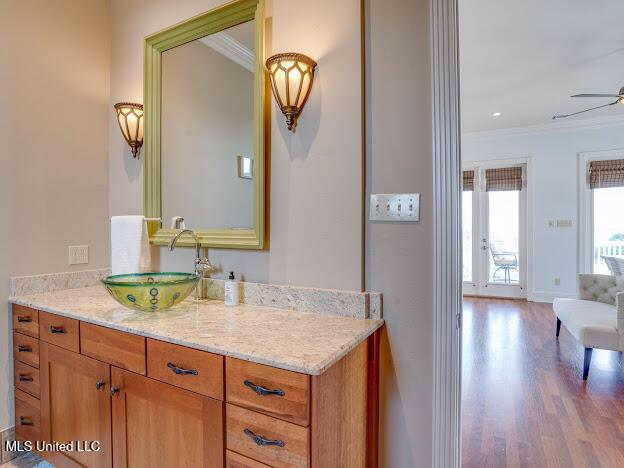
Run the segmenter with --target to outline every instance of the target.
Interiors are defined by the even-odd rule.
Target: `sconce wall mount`
[[[307,56],[299,53],[290,52],[273,55],[267,59],[266,66],[270,75],[272,91],[275,99],[285,117],[288,129],[293,130],[309,96],[313,84],[314,74],[317,64],[314,60]]]
[[[136,159],[139,148],[143,145],[143,105],[141,104],[126,102],[118,102],[114,106],[117,116],[117,120],[121,131],[126,141],[131,148],[132,154]]]

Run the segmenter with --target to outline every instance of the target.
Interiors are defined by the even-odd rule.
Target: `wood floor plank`
[[[466,298],[464,304],[462,391],[462,467],[596,467],[607,468],[624,467],[624,359],[621,353],[595,350],[588,381],[582,381],[583,348],[562,326],[560,338],[555,337],[555,318],[550,304],[498,299]]]

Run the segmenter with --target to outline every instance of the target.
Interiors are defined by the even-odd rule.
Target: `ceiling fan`
[[[590,108],[584,110],[569,114],[559,114],[552,117],[553,120],[561,119],[594,110],[601,108],[611,106],[620,103],[624,104],[624,87],[620,88],[620,89],[618,94],[579,94],[571,96],[573,98],[581,97],[598,98],[618,98],[614,101],[603,105]]]

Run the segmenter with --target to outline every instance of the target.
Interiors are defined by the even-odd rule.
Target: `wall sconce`
[[[267,58],[266,65],[270,75],[273,94],[282,112],[286,117],[287,127],[291,132],[296,125],[297,120],[303,109],[310,93],[317,64],[314,60],[302,54],[296,53],[281,53]]]
[[[117,114],[117,118],[120,129],[126,141],[131,148],[132,154],[136,159],[139,148],[143,145],[143,105],[141,104],[125,102],[121,102],[114,105]]]

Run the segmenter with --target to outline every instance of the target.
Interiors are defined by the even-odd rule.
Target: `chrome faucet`
[[[203,277],[206,272],[213,270],[213,267],[208,258],[201,256],[201,245],[199,240],[195,232],[189,229],[183,229],[175,235],[172,239],[169,244],[169,250],[173,251],[177,242],[182,235],[186,233],[190,234],[193,238],[195,242],[196,252],[195,267],[195,271],[199,276]]]

